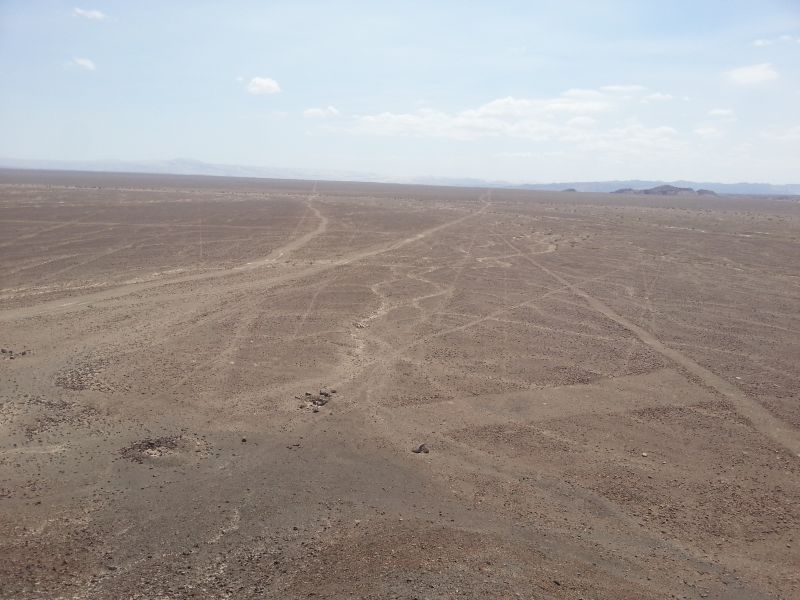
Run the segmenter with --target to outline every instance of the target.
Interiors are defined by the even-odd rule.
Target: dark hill
[[[655,195],[665,196],[682,195],[717,195],[712,190],[702,189],[696,191],[692,188],[688,187],[680,187],[667,184],[657,186],[645,189],[621,188],[611,193],[624,194],[632,194]]]

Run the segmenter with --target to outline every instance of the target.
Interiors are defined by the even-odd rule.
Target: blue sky
[[[149,160],[182,157],[218,163],[367,172],[398,178],[419,176],[470,177],[530,182],[632,178],[796,182],[800,175],[800,1],[685,1],[305,2],[108,1],[78,2],[0,0],[0,157],[63,160]]]

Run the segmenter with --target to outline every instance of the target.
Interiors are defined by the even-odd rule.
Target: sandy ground
[[[661,598],[800,598],[800,205],[786,199],[646,197],[234,179],[6,171],[0,174],[0,488],[0,598],[236,598],[545,598],[578,600]]]

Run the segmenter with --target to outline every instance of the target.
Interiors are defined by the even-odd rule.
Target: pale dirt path
[[[525,259],[583,299],[591,308],[630,331],[648,346],[699,379],[702,383],[715,390],[731,402],[740,414],[750,420],[755,429],[793,452],[796,456],[800,457],[800,433],[773,415],[757,402],[730,383],[679,351],[664,344],[651,333],[621,315],[595,297],[543,265],[528,254],[521,254]],[[508,241],[509,246],[520,252],[522,252]]]
[[[228,269],[223,269],[168,279],[135,283],[108,290],[86,294],[73,298],[66,302],[62,299],[47,302],[31,307],[25,307],[4,311],[0,316],[0,322],[17,320],[55,312],[66,313],[79,308],[85,303],[114,299],[134,293],[173,284],[203,281],[246,272],[271,264],[286,253],[296,250],[327,230],[328,222],[315,207],[311,207],[321,219],[319,225],[312,231],[275,250],[265,258]],[[328,262],[316,264],[307,268],[277,275],[266,281],[258,282],[263,290],[274,286],[326,271],[399,249],[429,236],[441,230],[482,214],[489,205],[488,200],[480,209],[398,241],[359,251]]]

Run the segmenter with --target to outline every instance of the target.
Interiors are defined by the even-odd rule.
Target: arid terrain
[[[362,598],[512,598],[610,600],[659,598],[792,599],[800,598],[800,202],[791,199],[617,195],[195,177],[0,171],[0,597],[5,599]]]

